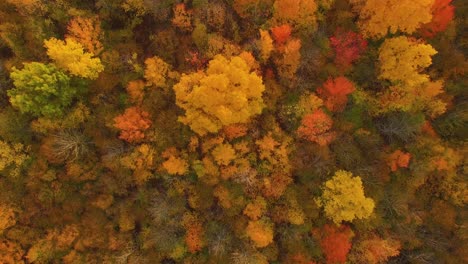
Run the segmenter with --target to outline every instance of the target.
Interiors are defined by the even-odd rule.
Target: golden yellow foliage
[[[432,62],[431,56],[438,52],[430,45],[421,43],[404,36],[391,38],[386,39],[379,49],[380,73],[379,77],[383,79],[387,79],[395,83],[403,82],[404,85],[409,86],[414,86],[422,84],[429,81],[429,76],[421,73],[424,69],[430,66]]]
[[[145,65],[146,65],[144,73],[144,76],[148,83],[148,85],[153,85],[160,88],[165,86],[166,84],[166,80],[169,74],[170,74],[171,66],[165,62],[160,58],[156,56],[155,56],[145,60]]]
[[[255,246],[261,248],[268,246],[269,244],[273,242],[273,224],[266,218],[263,219],[255,221],[249,221],[246,231],[247,236],[253,241]]]
[[[215,160],[218,164],[219,165],[229,165],[230,162],[236,158],[235,150],[233,148],[230,144],[219,144],[212,152],[212,154]]]
[[[368,37],[379,38],[386,36],[388,32],[394,34],[399,31],[410,34],[414,32],[424,24],[430,22],[432,18],[431,8],[433,4],[434,0],[420,0],[416,1],[412,0],[351,0],[350,2],[354,4],[359,13],[359,25],[364,35]]]
[[[373,199],[365,197],[361,179],[359,176],[353,177],[351,173],[343,170],[339,170],[335,174],[332,179],[328,180],[323,187],[323,192],[322,196],[315,200],[319,206],[324,208],[326,216],[338,225],[343,221],[352,221],[355,219],[361,219],[370,217],[374,209],[375,205]]]
[[[247,204],[243,211],[243,214],[249,217],[250,219],[255,221],[261,218],[264,213],[265,213],[267,205],[266,200],[261,196],[257,196],[254,200]]]
[[[289,24],[296,28],[300,29],[315,30],[317,25],[316,21],[316,17],[317,5],[315,0],[276,0],[274,4],[274,16],[273,18],[276,24]]]
[[[186,160],[180,157],[175,149],[176,148],[169,148],[161,155],[168,160],[162,163],[163,168],[170,174],[173,175],[183,175],[187,172],[188,168],[188,164]]]
[[[260,29],[260,40],[261,58],[263,62],[265,62],[269,59],[270,55],[274,48],[273,43],[273,41],[268,31]]]
[[[0,140],[0,172],[6,169],[10,169],[7,171],[9,176],[15,177],[19,176],[21,167],[23,164],[29,157],[27,154],[27,149],[22,144],[18,143],[14,144],[10,144],[6,142]]]
[[[99,54],[103,49],[102,42],[101,44],[102,34],[100,24],[98,18],[90,18],[76,17],[69,21],[67,28],[68,34],[64,37],[72,39],[79,43],[88,51],[93,54]]]
[[[94,58],[92,53],[84,52],[82,45],[74,40],[75,39],[68,38],[64,41],[52,38],[44,41],[44,45],[47,49],[47,54],[55,63],[58,67],[68,71],[70,74],[81,77],[91,79],[97,79],[99,73],[103,71],[104,67],[99,58]]]
[[[155,164],[154,163],[154,159],[155,151],[150,145],[146,144],[142,144],[134,149],[130,155],[122,157],[120,160],[121,164],[125,167],[133,170],[133,175],[137,183],[141,184],[147,181],[152,175],[150,170],[154,168]]]
[[[185,110],[185,116],[179,118],[180,121],[190,126],[193,131],[202,136],[208,133],[215,133],[224,126],[239,123],[247,123],[252,116],[259,114],[264,106],[261,96],[265,88],[260,77],[253,73],[244,60],[239,57],[226,58],[221,55],[217,55],[214,59],[210,61],[208,68],[205,72],[198,72],[187,75],[183,75],[179,83],[173,87],[176,94],[176,104]]]
[[[11,207],[5,204],[0,204],[0,233],[1,235],[4,231],[6,229],[15,225],[16,223],[15,210]]]

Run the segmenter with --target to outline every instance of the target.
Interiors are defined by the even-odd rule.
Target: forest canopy
[[[0,0],[0,264],[149,264],[158,263],[295,264],[468,263],[466,226],[468,195],[467,100],[468,4],[461,0],[62,0]]]

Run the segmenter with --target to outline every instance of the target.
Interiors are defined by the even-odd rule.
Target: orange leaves
[[[399,255],[401,246],[399,241],[392,239],[383,239],[375,235],[374,235],[369,238],[362,241],[356,246],[353,246],[353,251],[355,250],[356,259],[359,259],[361,264],[362,263],[376,264],[385,262],[391,257]]]
[[[452,20],[453,20],[455,11],[455,7],[451,4],[452,0],[435,0],[431,10],[432,12],[432,20],[428,23],[424,24],[420,30],[422,35],[426,37],[432,38],[438,33],[444,31]]]
[[[202,241],[203,235],[203,227],[201,222],[199,218],[195,215],[190,213],[186,213],[183,217],[182,224],[186,230],[185,241],[188,248],[189,252],[194,253],[201,250],[203,248],[204,244],[203,239]]]
[[[346,262],[347,256],[351,248],[351,239],[354,235],[352,231],[348,226],[342,225],[338,227],[334,225],[325,225],[320,232],[320,245],[325,255],[327,264],[344,263]]]
[[[351,93],[355,90],[354,84],[345,77],[340,77],[333,79],[329,79],[324,83],[323,87],[317,88],[317,93],[324,99],[324,103],[328,110],[335,112],[342,112],[346,106],[347,100],[347,95]]]
[[[288,24],[283,24],[285,25],[278,26],[271,28],[271,31],[274,39],[277,44],[278,45],[282,45],[290,38],[291,34],[291,26]]]
[[[317,143],[322,146],[329,144],[335,137],[335,133],[329,131],[332,127],[333,122],[331,118],[320,109],[319,109],[314,112],[305,116],[304,117],[301,123],[301,125],[297,131],[299,137],[309,140],[309,141]]]
[[[137,107],[130,107],[125,110],[125,113],[114,118],[114,126],[122,131],[119,138],[127,141],[131,143],[140,141],[145,138],[144,131],[150,127],[152,123],[149,119],[149,113],[146,112]]]
[[[399,150],[397,150],[391,154],[388,158],[388,159],[387,163],[393,172],[397,170],[399,168],[408,168],[409,160],[410,162],[411,155],[410,153],[406,153]]]
[[[87,51],[91,53],[96,55],[100,53],[103,49],[101,42],[102,36],[100,25],[100,21],[96,18],[88,18],[76,17],[69,21],[67,28],[68,34],[64,37],[70,38],[81,44]]]
[[[247,216],[252,220],[257,220],[265,213],[267,205],[267,203],[263,197],[259,196],[257,196],[253,201],[248,204],[247,205],[243,211],[243,214]]]
[[[269,244],[273,242],[273,224],[267,219],[260,219],[262,220],[254,221],[249,221],[246,231],[248,237],[253,241],[255,246],[261,248],[268,246]]]
[[[247,126],[243,124],[232,124],[234,125],[230,125],[223,128],[223,131],[226,136],[228,140],[230,140],[241,137],[247,134],[247,130],[248,130]]]
[[[184,3],[179,3],[181,4],[177,4],[174,8],[174,17],[172,20],[172,24],[178,28],[184,31],[189,31],[192,29],[192,25],[191,21],[192,17],[192,10],[186,10],[186,7]]]
[[[162,157],[166,159],[166,160],[162,165],[163,167],[169,174],[174,175],[183,175],[187,172],[188,168],[188,164],[187,161],[180,157],[178,156],[180,156],[175,148],[170,148],[168,149],[162,153]]]
[[[140,80],[133,80],[135,81],[130,81],[127,85],[126,89],[128,94],[129,94],[131,101],[138,104],[143,100],[144,95],[144,91],[145,85],[144,81]]]

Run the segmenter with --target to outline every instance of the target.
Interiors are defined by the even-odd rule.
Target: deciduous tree
[[[358,59],[367,46],[367,42],[361,34],[356,33],[352,31],[346,31],[342,29],[338,29],[333,36],[329,38],[331,45],[335,52],[335,64],[340,68],[344,70],[348,69],[354,61]]]
[[[150,127],[152,123],[149,118],[149,114],[137,107],[130,107],[125,110],[124,114],[118,116],[114,118],[114,122],[115,122],[114,126],[122,131],[119,138],[125,140],[129,142],[136,142],[141,140],[145,137],[144,132],[146,130]]]
[[[179,83],[173,87],[176,94],[176,104],[185,110],[185,116],[179,118],[180,121],[190,126],[197,134],[202,135],[209,133],[215,133],[224,126],[239,123],[244,123],[248,122],[249,118],[260,113],[264,105],[262,98],[262,94],[265,88],[260,77],[251,71],[244,60],[239,57],[234,57],[228,59],[218,54],[209,64],[208,69],[204,72],[198,72],[187,75],[183,75]]]
[[[375,206],[374,201],[370,198],[365,197],[361,179],[359,176],[353,177],[352,173],[342,170],[338,170],[332,178],[326,182],[323,187],[323,194],[316,201],[318,205],[324,209],[325,215],[337,225],[344,221],[352,221],[355,219],[361,219],[368,218],[372,213]]]
[[[255,246],[261,248],[268,246],[269,244],[273,242],[273,223],[267,218],[262,218],[262,219],[255,221],[249,221],[246,231],[247,236],[253,241]]]
[[[363,34],[367,37],[377,38],[381,38],[385,36],[389,33],[395,34],[399,31],[409,34],[413,33],[425,23],[430,22],[432,17],[431,8],[434,0],[421,0],[417,1],[409,0],[351,0],[350,2],[354,4],[359,14],[359,25]]]
[[[35,116],[43,116],[54,117],[62,115],[66,108],[69,107],[77,93],[76,87],[70,87],[70,78],[64,73],[57,69],[53,64],[31,63],[25,63],[23,69],[19,70],[13,67],[10,75],[13,81],[15,88],[11,89],[7,91],[11,104],[23,113],[29,113]]]
[[[345,77],[340,76],[334,79],[329,78],[324,84],[323,86],[317,89],[317,94],[324,99],[324,104],[328,110],[335,112],[342,112],[346,106],[347,100],[347,95],[351,93],[355,90],[353,83]]]
[[[454,17],[455,11],[455,7],[451,4],[452,0],[434,0],[434,4],[433,4],[431,9],[432,15],[432,19],[430,22],[423,25],[420,30],[423,36],[433,38],[437,33],[445,31],[448,26]]]
[[[335,133],[330,131],[332,127],[333,122],[331,118],[320,109],[318,109],[312,113],[305,115],[302,121],[300,126],[297,131],[299,137],[309,140],[309,141],[317,143],[322,146],[329,144],[335,137]]]
[[[326,263],[328,264],[345,263],[347,259],[347,256],[351,248],[351,238],[355,235],[349,227],[350,226],[342,225],[338,227],[333,225],[325,225],[322,230],[319,231],[320,235],[320,245],[324,254],[326,258]]]
[[[101,42],[102,35],[99,18],[92,18],[76,17],[71,19],[67,27],[68,32],[64,37],[72,39],[79,43],[89,52],[96,55],[100,54],[103,50],[103,46]]]
[[[104,67],[99,58],[94,58],[94,54],[86,52],[84,52],[82,45],[71,38],[68,38],[64,41],[52,38],[44,41],[44,45],[47,49],[47,54],[55,63],[58,67],[68,71],[72,75],[84,78],[93,79],[97,79],[99,73],[103,71]]]

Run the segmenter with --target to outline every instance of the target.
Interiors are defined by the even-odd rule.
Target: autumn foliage
[[[125,140],[129,142],[137,142],[141,140],[145,137],[144,131],[150,127],[152,123],[149,118],[149,114],[137,107],[130,107],[125,110],[124,114],[118,116],[114,118],[114,126],[121,130],[119,138]]]
[[[338,227],[334,225],[325,225],[322,230],[319,231],[320,243],[321,248],[326,258],[326,263],[328,264],[345,263],[347,259],[347,256],[351,248],[351,238],[355,235],[352,231],[349,226],[343,225]]]
[[[282,45],[290,38],[291,34],[291,26],[287,24],[284,24],[284,25],[273,27],[271,29],[272,34],[275,41],[277,45]]]
[[[327,108],[329,110],[333,112],[342,112],[344,109],[348,100],[347,95],[351,93],[355,90],[353,83],[345,77],[338,77],[334,79],[329,79],[325,82],[323,86],[317,89],[317,94],[324,100],[324,104]]]
[[[455,7],[451,4],[452,0],[434,0],[434,3],[431,9],[432,13],[432,20],[428,23],[424,24],[420,30],[420,31],[423,36],[431,38],[435,36],[437,33],[445,31],[448,26],[454,17],[455,11]]]
[[[335,137],[335,133],[330,131],[332,127],[333,121],[323,110],[319,109],[312,113],[304,116],[302,120],[301,125],[298,129],[297,132],[300,137],[319,144],[323,146],[329,144]]]
[[[388,158],[388,164],[391,169],[391,171],[395,171],[399,168],[408,168],[409,162],[412,154],[403,152],[400,150],[395,150]]]
[[[329,38],[331,46],[332,46],[335,52],[335,64],[340,68],[344,69],[348,69],[354,61],[358,59],[365,50],[367,46],[367,42],[362,35],[352,31],[346,31],[342,29],[338,29],[333,36]]]

